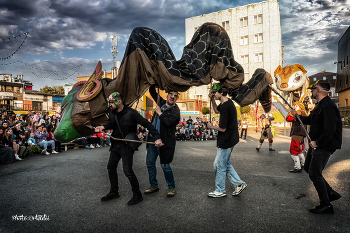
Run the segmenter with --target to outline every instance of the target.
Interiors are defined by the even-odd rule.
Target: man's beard
[[[171,106],[175,105],[175,103],[174,101],[172,105],[168,100],[166,101],[167,105]]]

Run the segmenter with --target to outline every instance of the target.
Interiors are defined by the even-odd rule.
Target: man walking
[[[317,103],[316,106],[309,116],[300,116],[303,123],[310,125],[310,130],[309,134],[311,139],[310,145],[305,162],[304,169],[309,175],[309,177],[313,183],[320,200],[320,205],[310,210],[311,213],[320,214],[334,214],[334,209],[330,202],[340,199],[341,195],[334,191],[323,177],[322,173],[330,157],[336,150],[341,148],[342,140],[342,125],[339,110],[328,95],[330,88],[330,82],[322,80],[310,85],[309,89],[312,89],[312,98],[316,99]],[[291,113],[295,116],[297,113],[294,109]]]
[[[145,127],[150,131],[155,139],[155,147],[161,146],[162,142],[159,138],[159,133],[151,124],[148,120],[143,117],[135,110],[123,104],[122,97],[118,92],[115,92],[110,95],[108,99],[111,112],[110,111],[109,122],[105,125],[96,127],[94,132],[100,132],[104,130],[113,129],[112,136],[115,138],[123,138],[129,134],[137,132],[137,124],[143,125]],[[128,201],[128,205],[135,205],[143,200],[142,194],[139,188],[139,182],[132,168],[133,162],[133,156],[134,152],[130,146],[123,141],[120,141],[111,139],[110,155],[107,167],[111,188],[110,186],[110,192],[105,196],[101,198],[101,201],[106,201],[120,197],[119,192],[118,178],[117,169],[120,159],[122,159],[124,175],[129,179],[129,181],[132,187],[133,197]]]
[[[212,88],[209,94],[210,100],[211,98],[213,108],[216,114],[220,112],[219,126],[213,126],[212,123],[208,123],[208,128],[213,129],[218,131],[217,142],[217,154],[214,162],[215,182],[215,191],[209,193],[208,197],[222,197],[226,196],[225,185],[225,181],[226,175],[234,186],[235,190],[232,195],[235,196],[240,194],[247,186],[247,184],[241,180],[237,173],[231,165],[230,158],[233,148],[239,141],[239,137],[237,119],[237,112],[233,101],[226,96],[228,91],[224,83],[215,83]],[[217,106],[215,100],[219,100],[221,102],[219,106]]]
[[[175,187],[175,182],[173,173],[170,164],[172,161],[174,156],[176,141],[175,130],[176,132],[176,126],[180,120],[180,108],[176,105],[176,101],[178,98],[178,91],[170,91],[167,96],[167,99],[165,100],[160,96],[156,93],[155,86],[151,86],[149,90],[152,97],[157,104],[154,115],[151,122],[156,128],[160,134],[161,139],[165,145],[157,149],[153,144],[149,144],[147,148],[147,152],[146,163],[148,171],[149,177],[150,188],[145,191],[145,194],[151,194],[155,192],[159,191],[158,183],[156,177],[157,172],[156,169],[156,162],[158,155],[160,158],[160,162],[168,187],[167,197],[172,197],[176,194]],[[154,141],[154,135],[152,132],[149,136],[148,141]]]

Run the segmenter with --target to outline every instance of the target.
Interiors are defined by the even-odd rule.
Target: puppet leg
[[[271,137],[269,140],[269,151],[274,151],[276,150],[272,148],[273,139]]]
[[[259,139],[258,148],[257,146],[256,150],[259,151],[261,147],[263,142],[264,142],[264,139]]]

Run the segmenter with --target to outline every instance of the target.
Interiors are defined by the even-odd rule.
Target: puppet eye
[[[277,84],[278,80],[277,76],[275,76],[275,77],[275,81]]]
[[[293,81],[296,83],[300,81],[301,80],[301,76],[299,75],[300,76],[296,76]]]

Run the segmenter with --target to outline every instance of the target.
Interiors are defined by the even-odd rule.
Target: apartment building
[[[277,0],[270,0],[229,9],[199,16],[188,18],[185,20],[186,26],[186,45],[190,42],[195,31],[204,23],[209,22],[213,22],[224,27],[230,37],[232,49],[236,61],[242,65],[244,69],[244,82],[247,82],[257,68],[262,68],[273,75],[276,68],[282,64],[283,52],[281,34],[279,4]],[[208,87],[204,86],[200,87],[192,87],[188,92],[189,97],[208,101]]]
[[[350,85],[349,81],[350,71],[350,27],[349,26],[341,38],[338,43],[338,59],[336,63],[337,65],[337,70],[336,91],[339,95],[339,110],[342,117],[348,125],[350,122]]]

